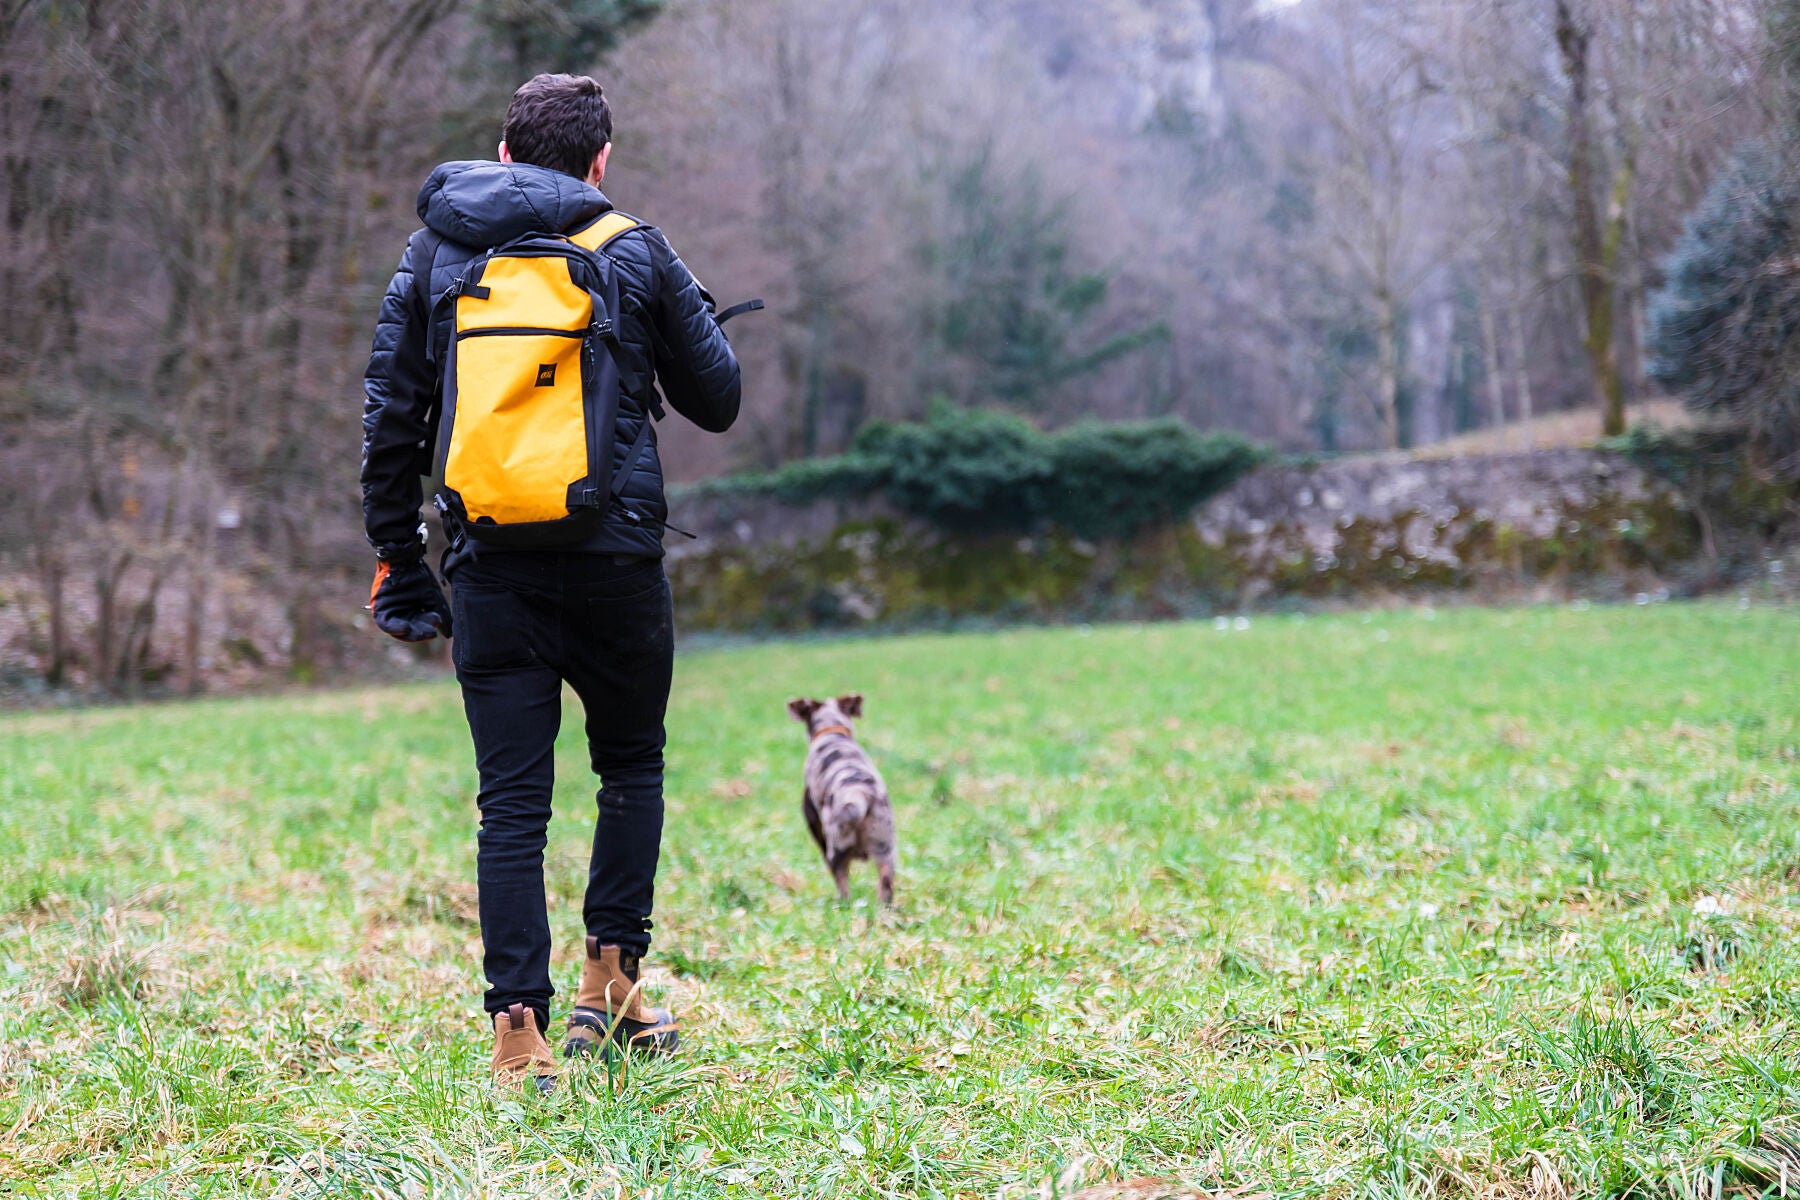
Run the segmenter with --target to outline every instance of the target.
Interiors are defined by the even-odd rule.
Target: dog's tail
[[[832,822],[838,826],[850,827],[861,823],[873,807],[874,799],[873,789],[858,783],[848,783],[839,786],[831,811]]]

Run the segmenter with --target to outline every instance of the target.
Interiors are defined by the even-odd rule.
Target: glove
[[[421,557],[406,561],[380,560],[371,586],[369,610],[378,629],[404,642],[424,642],[440,635],[447,639],[452,636],[451,610],[433,574]]]

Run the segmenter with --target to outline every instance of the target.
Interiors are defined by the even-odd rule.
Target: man
[[[380,630],[407,642],[449,636],[480,775],[479,908],[497,1080],[551,1086],[558,1069],[545,1037],[553,993],[543,868],[562,683],[568,681],[584,706],[592,767],[602,781],[584,914],[588,952],[564,1055],[613,1050],[602,1038],[650,1053],[674,1048],[678,1037],[672,1015],[642,1002],[637,965],[647,949],[663,813],[664,718],[672,670],[671,597],[661,561],[666,506],[654,438],[640,437],[658,406],[651,385],[652,367],[671,406],[708,432],[726,431],[739,412],[740,376],[735,357],[715,318],[713,303],[658,230],[615,216],[600,188],[611,153],[611,113],[599,83],[584,76],[539,75],[514,93],[497,161],[450,162],[433,170],[417,201],[425,228],[414,234],[383,299],[366,377],[362,479],[366,532],[379,561],[369,607]],[[529,232],[562,234],[578,241],[604,217],[616,230],[600,251],[615,264],[622,312],[611,349],[622,381],[612,457],[616,502],[578,544],[552,549],[499,548],[464,537],[453,517],[441,570],[454,587],[448,606],[427,563],[419,477],[431,471],[455,301],[439,303],[484,252]]]

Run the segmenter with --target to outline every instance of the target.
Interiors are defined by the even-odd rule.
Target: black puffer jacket
[[[434,170],[419,195],[418,211],[427,228],[413,235],[383,298],[365,380],[362,486],[366,535],[385,554],[402,555],[417,541],[422,476],[430,473],[438,423],[440,387],[437,365],[427,358],[427,314],[438,315],[433,347],[447,345],[450,311],[436,302],[481,252],[531,231],[573,233],[614,207],[600,191],[568,175],[536,166],[479,161],[444,163]],[[713,315],[715,305],[657,229],[642,225],[615,238],[605,251],[617,264],[622,299],[632,295],[654,323],[673,361],[655,362],[664,394],[677,411],[707,431],[722,432],[734,422],[739,408],[740,380],[736,357]],[[621,493],[627,507],[647,519],[638,525],[616,510],[580,550],[616,555],[659,556],[666,509],[661,465],[653,435]],[[622,396],[614,454],[618,470],[648,413],[646,395]],[[621,322],[620,343],[640,376],[648,381],[654,343],[638,319],[628,315]]]

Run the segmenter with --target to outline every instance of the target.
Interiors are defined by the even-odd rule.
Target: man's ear
[[[586,182],[595,187],[599,187],[603,181],[610,155],[612,144],[609,142],[602,146],[590,167]]]
[[[508,149],[507,144],[503,138],[498,145],[498,158],[501,163],[506,164],[511,164],[513,160]]]
[[[862,715],[864,698],[862,694],[847,694],[837,698],[836,703],[840,710],[847,716],[853,719],[859,719]]]
[[[811,716],[822,706],[822,702],[814,699],[806,698],[798,698],[789,701],[787,707],[789,712],[798,720],[804,723],[809,721]]]

